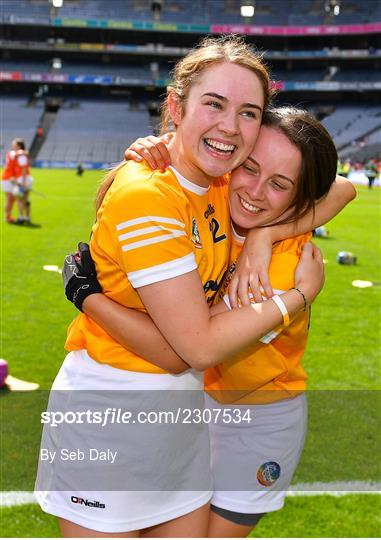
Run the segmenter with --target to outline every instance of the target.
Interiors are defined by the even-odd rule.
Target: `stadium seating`
[[[348,145],[339,151],[340,158],[343,159],[348,158],[353,162],[365,163],[368,160],[380,155],[381,141],[381,128],[369,135],[358,141]]]
[[[295,69],[290,71],[282,70],[274,70],[272,73],[272,77],[275,81],[294,82],[313,82],[322,81],[325,71],[324,69],[315,69],[295,70]]]
[[[83,100],[79,102],[68,101],[60,108],[55,121],[37,158],[40,160],[55,161],[116,163],[120,160],[126,147],[138,137],[152,132],[148,111],[143,105],[136,110],[130,110],[129,105],[122,102]],[[337,148],[342,149],[341,156],[349,153],[344,150],[354,142],[364,140],[367,145],[380,145],[381,130],[373,131],[377,128],[381,128],[381,106],[353,105],[336,105],[333,112],[322,121],[333,137]],[[3,153],[10,145],[12,139],[19,136],[23,137],[29,147],[43,112],[42,101],[29,107],[25,98],[5,97],[4,102],[3,120],[4,134],[1,147]]]
[[[0,146],[2,158],[10,147],[12,139],[19,137],[24,139],[27,147],[29,147],[33,139],[41,117],[43,113],[43,103],[38,103],[32,106],[28,106],[27,97],[20,97],[2,96],[1,101],[1,142]]]
[[[128,105],[120,102],[116,103],[108,101],[82,101],[78,103],[68,103],[59,110],[57,117],[38,156],[38,160],[88,162],[100,162],[115,163],[122,159],[125,148],[139,136],[150,134],[152,130],[150,126],[149,115],[146,110],[130,110]]]
[[[17,0],[17,4],[14,0],[1,0],[1,19],[11,22],[15,22],[18,20],[30,21],[31,22],[38,21],[42,23],[47,23],[49,20],[49,2],[44,0]]]
[[[324,0],[262,0],[256,4],[255,18],[243,18],[240,14],[240,0],[164,0],[160,15],[160,21],[171,23],[212,24],[298,25],[345,24],[369,23],[381,18],[381,7],[376,5],[372,2],[342,2],[341,13],[333,18],[324,13]],[[152,22],[154,18],[150,0],[67,0],[60,9],[53,13],[49,8],[49,2],[45,0],[17,0],[17,13],[15,9],[15,0],[2,0],[2,6],[1,19],[11,21],[21,19],[33,21],[48,22],[51,16],[78,19],[107,19]]]
[[[62,61],[62,68],[58,70],[52,70],[51,66],[51,62],[36,62],[32,61],[28,62],[24,62],[4,60],[0,60],[0,71],[11,71],[29,73],[60,73],[74,75],[99,75],[124,76],[139,79],[152,79],[157,78],[151,74],[149,62],[144,65],[130,65],[122,63],[118,64],[102,63],[85,63]],[[158,78],[169,78],[169,67],[159,66]]]
[[[39,73],[60,73],[74,75],[91,75],[95,76],[99,75],[124,76],[132,78],[141,79],[169,78],[170,66],[164,64],[159,66],[158,77],[152,75],[149,61],[142,65],[133,65],[125,63],[93,63],[89,62],[85,63],[62,60],[62,69],[53,72],[50,61],[40,62],[31,61],[27,62],[13,61],[0,59],[0,71],[9,71]],[[292,70],[288,71],[284,69],[274,69],[272,73],[272,78],[277,81],[294,82],[314,82],[323,80],[326,71],[322,68],[310,69],[293,68]],[[343,82],[372,81],[381,81],[381,76],[379,70],[373,69],[345,69],[339,70],[330,80]]]
[[[343,69],[338,71],[332,79],[336,81],[346,81],[350,82],[365,81],[371,82],[372,81],[381,81],[381,74],[379,70],[373,69],[375,70],[365,69]]]
[[[50,68],[50,65],[48,61],[44,62],[34,62],[32,61],[28,62],[24,62],[4,60],[0,60],[0,70],[3,71],[27,72],[38,73],[42,73],[49,72]]]
[[[356,106],[338,106],[333,113],[323,120],[323,124],[334,138],[336,146],[340,149],[365,136],[370,132],[381,125],[381,105],[377,106],[356,105]]]

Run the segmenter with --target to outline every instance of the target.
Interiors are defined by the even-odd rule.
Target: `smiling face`
[[[222,176],[236,167],[249,155],[259,131],[264,100],[264,95],[261,82],[255,73],[236,64],[223,62],[209,67],[203,71],[192,85],[183,107],[174,93],[170,100],[170,109],[173,122],[177,127],[175,135],[169,146],[174,167],[189,180],[203,186],[209,185],[214,177]]]
[[[249,229],[270,224],[277,220],[287,210],[294,199],[299,179],[302,162],[301,152],[282,132],[270,127],[262,126],[255,146],[249,157],[242,165],[233,171],[229,187],[229,202],[232,221],[238,233],[244,236]]]

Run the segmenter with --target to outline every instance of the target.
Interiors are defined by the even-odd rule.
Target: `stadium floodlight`
[[[340,8],[341,0],[327,0],[325,4],[324,8],[327,14],[332,14],[337,17],[340,13]]]
[[[253,17],[254,15],[255,10],[255,6],[253,3],[245,2],[241,4],[240,12],[242,17]]]
[[[63,5],[63,0],[51,0],[52,2],[53,7],[57,8],[61,8]]]
[[[52,61],[52,69],[55,70],[60,70],[62,67],[62,62],[61,58],[53,58]]]

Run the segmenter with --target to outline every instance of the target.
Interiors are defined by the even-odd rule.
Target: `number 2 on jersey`
[[[217,243],[225,239],[226,239],[226,235],[224,234],[217,236],[218,232],[220,226],[218,221],[214,218],[212,218],[209,227],[213,237],[213,243]]]

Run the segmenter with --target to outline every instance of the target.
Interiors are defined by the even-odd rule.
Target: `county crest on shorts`
[[[272,461],[264,463],[258,468],[257,473],[257,479],[260,484],[267,487],[273,485],[280,476],[281,469],[279,463]]]

